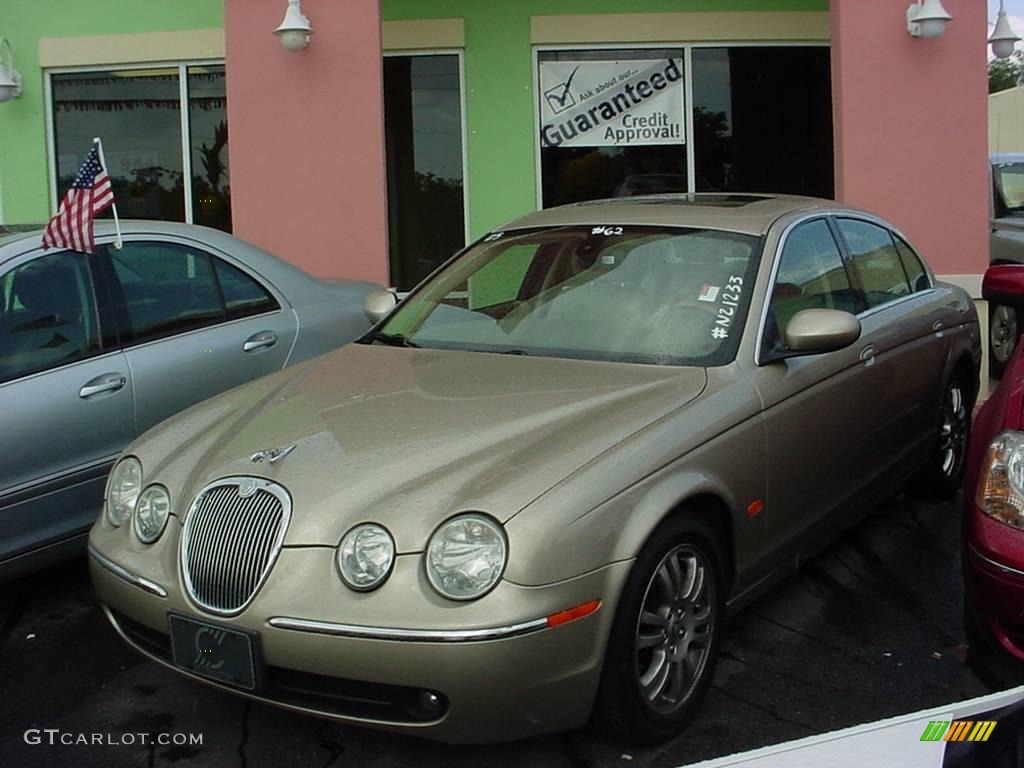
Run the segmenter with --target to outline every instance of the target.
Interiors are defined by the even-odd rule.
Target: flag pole
[[[115,223],[116,239],[115,248],[120,250],[123,246],[118,214],[115,199],[112,203],[112,209]],[[95,136],[93,140],[97,146],[101,164],[105,173],[109,174],[109,170],[106,163],[101,138]]]

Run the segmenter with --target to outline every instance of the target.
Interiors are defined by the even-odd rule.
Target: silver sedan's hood
[[[143,461],[147,480],[163,481],[178,495],[174,512],[183,515],[192,496],[207,482],[229,475],[262,476],[282,484],[293,497],[293,515],[285,543],[292,545],[334,545],[354,523],[378,521],[391,529],[401,553],[420,550],[435,527],[454,512],[480,509],[505,521],[535,498],[620,441],[698,396],[708,381],[704,369],[616,364],[478,353],[351,345],[340,350],[226,393],[158,426],[131,449]],[[250,461],[255,452],[294,445],[294,450],[275,464]]]

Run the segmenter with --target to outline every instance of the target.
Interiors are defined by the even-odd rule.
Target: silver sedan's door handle
[[[272,347],[277,343],[278,337],[273,333],[269,331],[264,331],[253,335],[245,341],[242,348],[244,352],[252,352],[259,349]]]
[[[860,353],[860,359],[868,364],[872,363],[877,353],[877,347],[872,344],[863,348]]]
[[[127,381],[127,377],[121,374],[115,373],[108,373],[97,377],[85,383],[81,388],[79,392],[79,397],[85,399],[103,393],[110,393],[118,391],[126,385]]]

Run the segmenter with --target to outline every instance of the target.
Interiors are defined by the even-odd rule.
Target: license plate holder
[[[258,681],[255,644],[256,634],[203,621],[173,613],[167,613],[173,660],[175,666],[188,672],[234,687],[250,691],[256,690]]]

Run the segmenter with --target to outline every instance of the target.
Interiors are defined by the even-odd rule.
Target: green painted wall
[[[468,186],[470,198],[470,231],[474,237],[505,221],[536,208],[536,195],[530,30],[531,15],[586,13],[809,10],[828,10],[828,0],[508,0],[381,0],[383,20],[464,17],[466,32],[465,66],[468,127]],[[24,82],[23,97],[0,106],[0,201],[4,223],[44,222],[50,215],[48,198],[43,75],[38,65],[38,38],[212,28],[223,27],[223,3],[219,0],[88,0],[3,0],[0,31],[10,39]]]
[[[0,203],[4,223],[44,223],[50,215],[43,84],[44,78],[38,62],[38,39],[45,37],[62,37],[219,28],[223,27],[223,6],[220,0],[80,0],[3,0],[0,10],[0,34],[8,38],[14,51],[15,66],[23,75],[23,95],[0,106]]]
[[[829,0],[428,0],[382,0],[382,19],[386,21],[428,18],[464,18],[466,39],[465,61],[468,140],[468,179],[471,237],[476,237],[510,219],[536,209],[535,141],[530,30],[530,16],[607,13],[766,11],[827,11]]]

